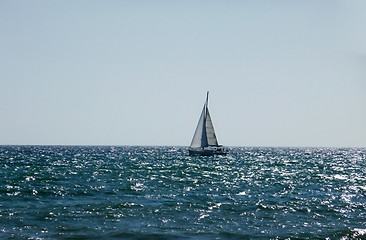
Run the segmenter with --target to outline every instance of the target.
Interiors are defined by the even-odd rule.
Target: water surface
[[[0,239],[7,239],[221,239],[366,239],[366,149],[304,148],[232,148],[229,156],[201,157],[187,157],[187,147],[115,147],[75,146],[0,146]]]

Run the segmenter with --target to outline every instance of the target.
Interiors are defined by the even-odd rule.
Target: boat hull
[[[227,155],[229,153],[228,150],[222,148],[214,149],[196,148],[198,149],[192,148],[190,148],[189,151],[189,155],[192,156],[205,156],[222,155]]]

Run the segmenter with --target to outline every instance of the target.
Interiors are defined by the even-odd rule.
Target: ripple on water
[[[187,149],[180,147],[129,147],[1,146],[0,151],[0,173],[2,177],[0,184],[0,238],[43,238],[47,239],[60,238],[157,238],[170,239],[185,238],[210,239],[214,238],[305,239],[363,239],[366,235],[366,194],[365,149],[275,148],[231,148],[231,155],[212,157],[187,157]]]

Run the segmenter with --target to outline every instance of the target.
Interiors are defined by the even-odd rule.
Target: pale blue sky
[[[366,0],[320,0],[295,1],[291,0],[225,1],[9,1],[1,0],[0,5],[0,144],[163,145],[189,145],[203,105],[206,91],[210,90],[210,109],[219,143],[230,146],[283,146],[366,147]]]

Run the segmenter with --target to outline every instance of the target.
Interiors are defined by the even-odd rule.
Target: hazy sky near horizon
[[[19,1],[1,0],[0,5],[0,144],[121,145],[189,145],[191,141],[205,98],[206,91],[210,91],[210,110],[219,143],[230,146],[366,147],[366,0],[324,0],[294,1],[290,0],[228,1],[82,1]]]

